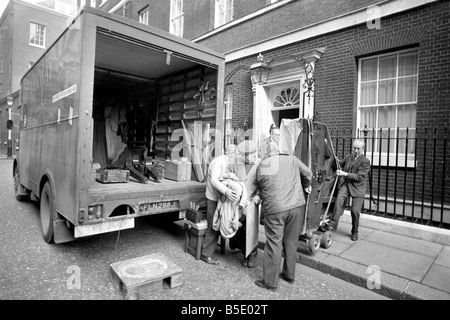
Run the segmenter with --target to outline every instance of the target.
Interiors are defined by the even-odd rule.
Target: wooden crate
[[[165,167],[164,178],[177,181],[189,181],[191,180],[192,168],[192,162],[172,161],[167,160],[165,163]]]
[[[205,234],[206,234],[207,226],[206,220],[203,220],[202,222],[195,224],[186,219],[184,220],[185,238],[185,252],[188,252],[194,256],[198,260],[200,259],[201,255],[203,242]]]
[[[164,254],[156,253],[140,257],[117,262],[110,265],[109,277],[114,285],[122,294],[125,300],[133,300],[146,299],[152,294],[163,289],[164,281],[171,289],[182,285],[182,269],[163,255]]]
[[[98,182],[105,183],[126,183],[129,181],[130,171],[128,170],[108,169],[104,169],[106,170],[98,170],[96,173],[96,179]]]
[[[187,210],[186,208],[186,213],[185,218],[191,222],[195,224],[200,223],[203,218],[206,218],[206,212],[203,212],[196,210],[188,208]]]

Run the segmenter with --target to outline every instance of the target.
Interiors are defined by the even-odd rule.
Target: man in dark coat
[[[344,204],[346,199],[352,198],[351,213],[352,221],[351,240],[356,241],[358,240],[358,232],[360,213],[364,202],[364,198],[366,191],[366,178],[370,170],[370,162],[364,155],[365,144],[363,140],[354,140],[353,147],[353,152],[340,161],[341,169],[336,171],[339,177],[338,186],[338,193],[334,207],[334,211],[329,222],[321,227],[323,231],[330,230],[336,230],[340,218],[344,211]]]
[[[255,281],[256,286],[275,291],[280,277],[289,283],[294,283],[297,253],[297,246],[301,223],[303,221],[302,206],[306,204],[304,192],[309,193],[311,189],[312,171],[294,155],[279,154],[278,145],[274,142],[269,142],[267,150],[267,157],[260,162],[256,174],[256,182],[260,196],[254,196],[261,198],[265,213],[263,218],[266,236],[263,261],[263,279]],[[284,261],[281,274],[280,271],[282,253],[284,253]],[[255,199],[255,203],[259,203],[259,199]]]

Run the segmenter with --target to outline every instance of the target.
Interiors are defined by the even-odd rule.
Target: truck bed
[[[91,181],[88,189],[92,202],[108,201],[122,199],[147,198],[156,196],[165,197],[169,197],[172,195],[180,194],[205,193],[206,183],[192,180],[190,181],[174,181],[166,179],[163,179],[161,183],[150,181],[146,184],[143,184],[138,182],[131,177],[128,183],[115,183],[105,184],[95,181]]]

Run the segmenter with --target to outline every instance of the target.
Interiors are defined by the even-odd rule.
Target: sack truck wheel
[[[330,231],[326,231],[323,235],[321,240],[321,244],[322,248],[328,249],[332,244],[333,243],[332,234]]]
[[[320,236],[316,234],[313,234],[309,241],[309,249],[311,253],[315,254],[318,250],[320,246]]]
[[[42,234],[46,242],[51,243],[53,239],[53,221],[56,214],[55,201],[53,192],[49,182],[46,182],[42,190],[40,200],[40,215]]]
[[[26,198],[26,196],[22,195],[19,194],[19,183],[20,185],[19,172],[17,165],[14,169],[14,185],[15,197],[17,201],[24,201]]]

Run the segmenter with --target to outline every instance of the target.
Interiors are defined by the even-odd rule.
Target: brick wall
[[[380,2],[376,0],[343,0],[339,1],[327,0],[303,0],[290,2],[285,5],[233,27],[211,37],[198,42],[220,52],[226,52],[268,39],[306,26],[368,6]],[[237,12],[240,5],[235,4]],[[262,5],[263,1],[258,4]],[[239,16],[239,13],[235,13]]]
[[[170,0],[160,1],[162,0],[133,0],[130,5],[131,15],[131,19],[139,21],[139,12],[147,6],[149,10],[149,25],[160,29],[169,32],[170,16]]]
[[[401,167],[397,177],[395,164],[391,163],[391,168],[375,167],[374,180],[381,176],[380,196],[395,197],[438,202],[448,204],[448,196],[450,148],[447,141],[446,149],[442,144],[442,140],[436,143],[436,150],[433,150],[435,136],[433,132],[436,127],[442,132],[442,127],[449,127],[450,107],[450,43],[449,35],[450,1],[441,1],[404,13],[391,16],[381,20],[381,29],[369,29],[366,25],[362,25],[318,37],[263,53],[267,61],[275,57],[321,47],[327,47],[316,67],[315,105],[319,121],[326,123],[330,129],[338,128],[348,132],[356,127],[357,89],[357,62],[359,57],[413,47],[417,48],[419,53],[419,78],[418,82],[417,127],[420,132],[428,130],[428,141],[426,150],[422,140],[418,141],[416,153],[416,167],[406,170]],[[251,84],[242,72],[231,79],[235,85],[233,120],[233,126],[241,124],[244,118],[253,113]],[[249,66],[254,62],[255,56],[227,64],[226,73],[241,63]],[[355,130],[347,139],[354,138],[355,134]],[[377,187],[376,179],[373,185]],[[403,177],[408,172],[407,178]]]
[[[220,52],[225,52],[281,34],[361,8],[380,2],[378,0],[297,0],[287,4],[245,23],[241,24],[201,42],[207,46]],[[192,1],[184,0],[184,39],[194,39],[214,29],[214,20],[215,0],[198,0]],[[169,31],[170,13],[170,0],[132,0],[127,6],[131,12],[126,15],[138,21],[138,11],[148,4],[150,8],[150,15],[149,24],[165,31]],[[270,0],[234,0],[234,21],[263,8],[270,4]],[[100,9],[108,11],[121,0],[110,0]],[[117,13],[122,14],[121,10]]]
[[[327,123],[329,127],[352,128],[356,127],[357,85],[357,60],[360,56],[380,53],[412,46],[416,46],[419,51],[419,80],[417,112],[417,127],[441,125],[448,124],[450,115],[450,79],[449,64],[450,52],[449,29],[450,5],[449,1],[442,1],[405,13],[382,19],[381,24],[381,29],[369,29],[365,24],[356,27],[311,39],[264,53],[266,62],[275,57],[326,46],[325,52],[316,65],[315,107],[320,121]],[[239,110],[233,116],[252,114],[252,110],[244,110],[252,107],[251,99],[252,95],[251,86],[249,79],[242,80],[242,75],[236,75],[231,79],[237,84],[234,97],[235,105],[239,103]],[[249,66],[255,62],[255,57],[251,57],[228,64],[225,71],[228,72],[241,63]],[[236,124],[244,120],[236,117]]]
[[[188,1],[184,0],[184,33],[183,37],[187,39],[191,39],[199,35],[206,33],[212,27],[214,27],[210,25],[210,16],[214,9],[214,2],[210,0],[204,0]]]
[[[266,0],[234,0],[234,17],[233,15],[234,20],[241,18],[262,8],[268,4],[270,4],[270,1]]]
[[[419,85],[417,115],[417,127],[423,126],[448,123],[450,115],[449,80],[449,1],[441,1],[381,20],[381,29],[369,29],[365,24],[304,41],[264,53],[266,60],[279,56],[325,46],[326,50],[316,67],[316,111],[320,121],[327,123],[331,127],[352,128],[356,127],[357,59],[362,56],[395,50],[411,46],[417,46],[419,50]],[[289,3],[260,17],[254,19],[199,42],[220,52],[224,52],[303,26],[369,5],[378,1],[365,0],[355,1],[303,0]],[[185,6],[185,39],[207,32],[213,24],[214,12],[214,0],[197,0],[194,5]],[[252,97],[251,84],[248,79],[249,75],[240,72],[233,77],[235,106],[233,114],[237,125],[252,114]],[[169,9],[170,1],[144,0],[133,0],[133,9],[137,17],[137,11],[146,4],[151,3],[151,24],[168,31]],[[235,10],[238,18],[240,12],[249,12],[257,7],[267,5],[267,0],[235,1]],[[251,57],[244,60],[227,65],[227,71],[232,70],[237,63],[253,64],[255,57]],[[209,12],[209,19],[197,19],[202,12]]]
[[[233,86],[233,99],[232,124],[233,128],[242,127],[243,123],[246,118],[253,120],[253,100],[252,85],[250,79],[250,74],[248,71],[247,67],[254,63],[254,59],[248,58],[248,59],[238,62],[231,63],[226,65],[226,76],[231,71],[241,66],[245,67],[235,73],[230,79],[229,84]]]

